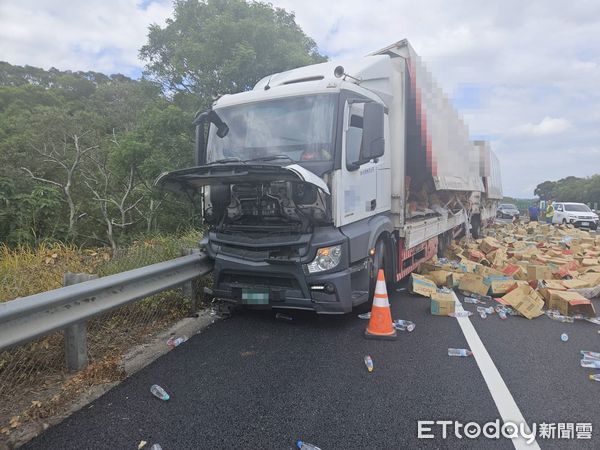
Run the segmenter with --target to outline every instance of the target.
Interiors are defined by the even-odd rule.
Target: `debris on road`
[[[562,342],[567,342],[569,338],[567,333],[562,333],[560,337]]]
[[[458,312],[453,312],[448,314],[448,316],[457,318],[464,317],[470,317],[473,313],[470,311],[460,311]]]
[[[297,448],[301,450],[321,450],[320,448],[312,444],[304,442],[300,440],[299,439],[296,443]]]
[[[600,381],[600,374],[589,374],[589,379],[593,381]]]
[[[155,444],[154,443],[150,449],[151,450],[162,450],[162,446],[161,448],[160,444],[156,443]]]
[[[393,321],[393,325],[396,330],[402,331],[406,331],[411,332],[415,329],[416,325],[412,322],[407,320],[397,319]]]
[[[174,336],[169,338],[167,341],[167,345],[172,348],[176,347],[181,344],[187,341],[188,337],[186,335],[176,338]]]
[[[371,312],[366,312],[368,313],[363,313],[358,315],[358,318],[361,319],[367,320],[371,318]]]
[[[453,304],[444,292],[454,288],[465,296],[463,300],[465,304],[492,305],[491,311],[477,309],[483,318],[496,311],[502,320],[509,315],[519,315],[532,320],[544,314],[544,310],[554,312],[545,314],[551,319],[566,323],[580,317],[594,323],[600,324],[591,299],[600,297],[600,237],[568,225],[553,225],[534,222],[524,224],[501,224],[487,230],[488,235],[482,239],[453,241],[446,249],[445,257],[432,259],[419,265],[418,273],[411,274],[409,289],[411,293],[431,298],[431,314],[456,317]],[[498,310],[498,305],[505,309]]]
[[[168,393],[161,387],[160,386],[155,384],[151,386],[151,393],[156,397],[164,401],[166,401],[170,399],[170,397]]]
[[[448,356],[466,357],[469,356],[473,355],[473,354],[470,350],[464,349],[448,348]]]
[[[582,358],[580,363],[582,367],[587,368],[591,368],[600,369],[600,353],[588,351],[581,351]]]
[[[373,362],[371,357],[368,355],[367,354],[364,358],[364,361],[367,368],[368,372],[372,372],[374,368]]]
[[[290,316],[282,313],[276,313],[275,318],[279,320],[293,321],[294,320],[293,317]]]
[[[142,440],[138,445],[138,447],[137,445],[138,450],[140,450],[144,447],[146,446],[147,442],[148,441]]]

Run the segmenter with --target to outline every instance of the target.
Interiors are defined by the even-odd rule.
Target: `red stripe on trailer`
[[[398,263],[399,271],[396,275],[396,280],[399,281],[414,271],[421,263],[431,259],[433,256],[437,254],[438,244],[438,236],[409,249],[404,248],[404,239],[400,239],[399,244],[399,259]]]

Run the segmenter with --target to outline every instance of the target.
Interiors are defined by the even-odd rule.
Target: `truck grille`
[[[248,285],[254,287],[258,286],[283,288],[290,289],[300,289],[299,285],[295,278],[289,277],[266,276],[256,275],[241,274],[225,272],[220,274],[219,284],[237,284]]]

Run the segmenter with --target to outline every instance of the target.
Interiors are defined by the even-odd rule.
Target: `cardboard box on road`
[[[538,293],[528,285],[522,285],[513,290],[502,297],[503,301],[509,304],[520,313],[529,319],[535,318],[543,314],[544,301]]]
[[[439,287],[447,286],[447,281],[448,277],[452,272],[447,271],[443,270],[435,270],[428,273],[427,273],[426,277],[432,280]]]
[[[529,281],[547,279],[552,279],[553,277],[552,272],[550,268],[546,266],[536,265],[527,265],[527,280]]]
[[[455,301],[453,293],[449,292],[443,292],[435,291],[431,296],[431,314],[433,315],[446,316],[451,313],[455,312]]]
[[[561,291],[556,291],[551,294],[549,305],[550,309],[558,309],[562,314],[571,316],[577,314],[581,314],[585,317],[596,317],[595,309],[591,301],[587,299],[577,292]]]
[[[464,275],[461,279],[459,283],[459,290],[466,292],[473,293],[481,295],[487,295],[490,287],[489,285],[484,283],[484,278],[480,275],[468,273]]]
[[[435,283],[431,280],[423,276],[413,273],[412,273],[410,278],[409,291],[413,293],[421,295],[426,297],[430,297],[433,293],[437,292],[437,287]]]
[[[491,281],[490,287],[491,295],[494,296],[501,296],[509,292],[514,289],[517,285],[515,280],[511,278],[507,277],[503,280],[497,279]]]

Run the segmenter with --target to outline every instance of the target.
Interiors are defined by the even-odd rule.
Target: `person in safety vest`
[[[551,224],[555,211],[553,203],[555,203],[553,201],[549,200],[548,203],[548,205],[546,209],[546,222]]]

